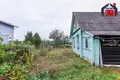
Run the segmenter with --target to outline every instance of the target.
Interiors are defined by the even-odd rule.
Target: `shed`
[[[1,43],[6,44],[7,44],[9,40],[9,39],[13,39],[14,37],[14,31],[17,27],[18,29],[18,27],[12,24],[2,21],[0,21],[0,37],[3,38],[3,42]]]
[[[102,16],[101,12],[73,12],[71,27],[70,36],[71,41],[72,45],[72,50],[79,55],[80,55],[80,58],[83,58],[87,60],[92,64],[99,65],[120,65],[120,11],[117,16]]]

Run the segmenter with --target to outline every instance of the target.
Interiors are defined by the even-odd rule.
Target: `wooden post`
[[[101,41],[100,43],[99,51],[100,55],[100,63],[101,67],[103,67],[103,63],[102,54],[101,45]]]

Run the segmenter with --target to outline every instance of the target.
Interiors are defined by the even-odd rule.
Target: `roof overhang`
[[[97,35],[100,36],[104,35],[109,36],[120,36],[120,31],[87,31],[90,33],[97,36]]]
[[[19,27],[10,23],[3,21],[0,20],[0,23],[7,25],[12,27],[19,28]]]

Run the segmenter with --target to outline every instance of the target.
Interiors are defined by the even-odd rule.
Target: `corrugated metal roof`
[[[120,35],[120,13],[119,11],[118,15],[113,17],[114,16],[109,17],[111,16],[107,17],[108,16],[102,16],[101,12],[74,12],[74,14],[75,18],[81,29],[88,31],[95,35]]]

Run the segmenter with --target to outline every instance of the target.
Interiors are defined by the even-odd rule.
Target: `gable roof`
[[[18,28],[18,26],[12,24],[4,21],[0,20],[0,23],[7,25],[11,27],[14,27]]]
[[[113,17],[114,16],[108,16],[110,17],[104,16],[102,16],[101,12],[74,12],[73,15],[75,17],[75,21],[76,21],[82,30],[85,30],[95,35],[120,35],[120,13],[119,11],[118,15]]]

